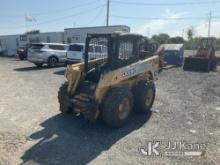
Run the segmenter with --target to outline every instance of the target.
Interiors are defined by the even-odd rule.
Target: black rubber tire
[[[114,88],[109,91],[103,102],[101,107],[102,113],[102,117],[105,123],[110,126],[113,127],[121,127],[126,123],[129,118],[133,108],[134,101],[132,93],[127,89],[125,88]],[[125,99],[127,99],[129,103],[129,107],[124,118],[122,120],[119,116],[119,109],[120,103]]]
[[[56,67],[58,62],[58,58],[53,56],[51,57],[49,57],[48,62],[48,66],[51,67]]]
[[[41,63],[35,63],[35,64],[37,68],[40,68],[44,65]]]
[[[24,57],[21,55],[19,55],[19,58],[20,60],[24,60]]]
[[[149,112],[153,104],[155,99],[155,95],[156,91],[154,82],[150,80],[146,81],[148,80],[145,80],[141,81],[135,86],[134,87],[132,90],[135,100],[134,103],[135,108],[134,111],[143,113],[145,112]],[[153,93],[152,97],[151,97],[152,99],[148,105],[146,105],[147,93],[149,89],[152,89]]]
[[[73,109],[70,107],[69,98],[67,91],[68,84],[66,83],[64,83],[64,85],[63,83],[59,89],[58,94],[58,99],[60,106],[60,111],[63,113],[69,114],[69,113],[73,112]]]

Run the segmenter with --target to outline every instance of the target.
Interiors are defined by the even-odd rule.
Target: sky
[[[109,25],[126,25],[131,27],[131,32],[140,33],[147,36],[151,36],[154,34],[167,33],[171,36],[182,36],[186,38],[186,32],[189,27],[193,26],[195,30],[196,36],[207,36],[208,32],[208,20],[210,12],[212,13],[211,30],[211,36],[220,37],[220,0],[156,0],[152,1],[146,0],[110,0],[110,10]],[[0,0],[1,3],[0,8],[0,35],[17,34],[21,34],[28,30],[38,29],[42,32],[62,31],[66,28],[76,27],[103,26],[106,24],[106,4],[107,0],[39,0]],[[35,19],[35,21],[29,22],[25,22],[25,15]]]

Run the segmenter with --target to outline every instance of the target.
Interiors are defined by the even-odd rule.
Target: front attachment
[[[205,58],[201,58],[187,57],[186,59],[185,57],[184,67],[183,65],[183,70],[188,71],[194,71],[209,72],[210,70],[211,64],[210,59]]]

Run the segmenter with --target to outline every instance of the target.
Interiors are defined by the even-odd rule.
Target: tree
[[[168,43],[170,36],[169,35],[165,33],[162,33],[158,35],[154,35],[152,36],[152,40],[153,40],[161,44],[163,44]]]
[[[177,36],[176,37],[172,37],[169,39],[169,43],[174,44],[183,44],[184,42],[184,41],[183,37]]]
[[[39,34],[40,32],[40,30],[32,30],[25,33],[26,34]]]
[[[192,40],[195,33],[195,30],[193,26],[189,27],[187,30],[187,34],[188,40]]]

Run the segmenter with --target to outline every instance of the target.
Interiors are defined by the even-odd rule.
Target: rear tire
[[[57,57],[53,57],[53,56],[49,58],[48,61],[48,66],[51,67],[56,67],[58,62],[58,61]]]
[[[105,123],[110,126],[115,127],[120,127],[124,125],[127,121],[129,118],[132,111],[133,105],[133,96],[131,92],[127,89],[123,88],[117,88],[110,90],[103,102],[102,107],[102,117]]]
[[[24,60],[24,57],[20,55],[19,54],[19,59],[22,60]]]
[[[153,81],[149,80],[148,81],[144,80],[142,81],[140,81],[132,90],[134,95],[135,101],[135,110],[136,112],[140,112],[144,113],[145,112],[149,112],[154,102],[156,90],[155,89],[155,85]]]
[[[73,112],[73,110],[70,106],[68,93],[67,92],[68,85],[69,84],[65,83],[59,88],[58,95],[58,99],[60,106],[60,111],[63,113],[69,114],[69,113]]]

